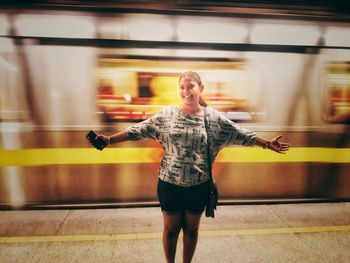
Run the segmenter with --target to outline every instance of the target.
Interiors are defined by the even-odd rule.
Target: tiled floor
[[[129,263],[140,262],[165,262],[163,254],[161,234],[162,230],[162,216],[159,208],[132,208],[124,209],[51,210],[15,211],[0,211],[0,262],[125,262]],[[254,205],[219,206],[214,220],[203,217],[200,230],[200,236],[193,262],[213,262],[217,263],[224,262],[270,262],[303,262],[307,263],[314,262],[350,262],[350,203],[316,203],[308,204]],[[182,244],[180,236],[177,252],[177,262],[181,262]]]

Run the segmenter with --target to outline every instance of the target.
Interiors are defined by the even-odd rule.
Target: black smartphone
[[[96,148],[100,150],[104,150],[103,149],[106,145],[106,144],[102,138],[97,138],[96,139],[97,135],[94,131],[90,130],[87,134],[86,137],[92,145]]]

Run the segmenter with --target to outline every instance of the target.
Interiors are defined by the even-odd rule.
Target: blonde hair
[[[183,73],[180,75],[179,82],[182,78],[187,77],[189,77],[195,80],[198,84],[198,85],[202,85],[202,82],[200,77],[198,73],[191,71],[187,71]],[[201,96],[199,98],[199,104],[202,106],[207,107],[207,103],[203,100]]]

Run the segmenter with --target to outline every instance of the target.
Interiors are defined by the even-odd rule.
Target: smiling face
[[[179,93],[184,105],[189,106],[195,106],[199,105],[199,99],[201,94],[203,90],[203,85],[200,83],[193,77],[186,75],[182,77],[181,76],[179,83]]]

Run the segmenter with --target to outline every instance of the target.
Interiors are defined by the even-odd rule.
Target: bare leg
[[[202,214],[192,214],[187,212],[186,211],[184,215],[183,226],[183,242],[184,246],[183,257],[183,263],[190,263],[193,257],[196,247],[198,239],[198,232],[200,223],[201,215]]]
[[[175,259],[176,250],[179,233],[181,229],[182,216],[184,216],[180,212],[176,214],[168,214],[164,212],[163,213],[163,221],[164,225],[163,230],[163,246],[166,259],[168,263],[174,263]]]

